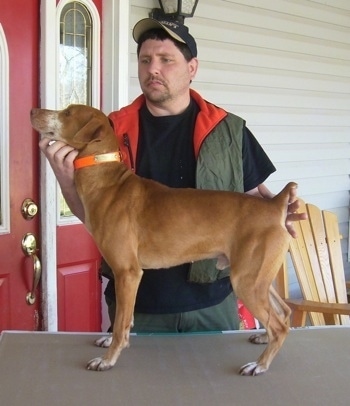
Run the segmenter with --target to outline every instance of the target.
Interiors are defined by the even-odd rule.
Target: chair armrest
[[[314,312],[318,313],[329,314],[333,314],[350,315],[350,304],[346,303],[325,303],[307,300],[301,299],[285,299],[285,303],[294,311]]]

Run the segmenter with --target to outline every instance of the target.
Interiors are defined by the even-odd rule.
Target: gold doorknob
[[[35,216],[38,212],[38,207],[37,205],[32,199],[28,198],[23,201],[21,209],[22,216],[27,220],[30,220],[35,217]]]
[[[31,233],[26,233],[22,240],[22,249],[25,254],[33,259],[33,282],[31,291],[27,293],[26,298],[27,304],[31,305],[35,303],[36,299],[35,293],[40,280],[41,274],[41,264],[39,259],[36,254],[37,250],[36,237]]]

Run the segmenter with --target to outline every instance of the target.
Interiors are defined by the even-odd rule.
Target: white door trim
[[[56,219],[57,185],[55,177],[51,168],[45,157],[41,153],[40,185],[41,193],[41,200],[40,204],[41,212],[41,246],[42,266],[43,270],[42,275],[42,301],[43,323],[43,330],[52,332],[57,331],[58,327],[57,306],[57,277],[56,273],[57,267],[56,244]],[[56,84],[57,71],[56,54],[54,44],[56,44],[56,31],[54,22],[56,21],[56,0],[48,0],[41,3],[40,17],[41,33],[40,56],[40,90],[41,108],[55,109],[57,97]]]
[[[10,66],[8,46],[4,30],[0,22],[0,149],[0,193],[1,199],[0,203],[1,213],[0,234],[10,234],[10,173],[9,164],[10,156],[9,143],[10,145],[9,136],[10,132],[9,125],[9,73]]]

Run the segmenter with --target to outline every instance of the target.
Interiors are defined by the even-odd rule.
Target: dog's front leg
[[[95,358],[89,361],[86,368],[90,370],[100,371],[107,370],[113,367],[117,360],[121,352],[124,348],[129,346],[129,339],[130,329],[132,328],[134,307],[136,298],[136,295],[143,271],[139,268],[136,272],[133,270],[124,271],[115,276],[115,288],[116,292],[117,306],[111,342],[103,340],[103,345],[109,347],[105,356]]]

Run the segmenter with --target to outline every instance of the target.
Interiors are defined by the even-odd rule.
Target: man
[[[137,44],[139,82],[143,93],[133,103],[110,115],[126,164],[140,176],[153,179],[172,187],[184,187],[239,191],[267,198],[273,197],[263,183],[275,169],[263,150],[246,126],[244,120],[206,101],[189,87],[196,75],[198,66],[196,42],[189,32],[187,27],[174,21],[158,21],[147,18],[138,22],[133,29],[133,36]],[[240,325],[237,308],[237,301],[229,281],[228,270],[218,271],[215,266],[215,261],[207,260],[163,270],[147,270],[143,275],[136,300],[133,332],[179,332],[238,329]],[[73,163],[77,153],[70,147],[60,142],[52,144],[45,138],[38,144],[49,160],[60,184],[63,194],[73,213],[84,222],[84,211],[74,186]],[[102,274],[110,279],[105,292],[112,325],[115,312],[115,297],[113,277],[107,265],[102,263]],[[302,217],[292,213],[285,221],[291,235],[295,235],[291,222]],[[290,212],[295,213],[297,203],[291,205]]]

